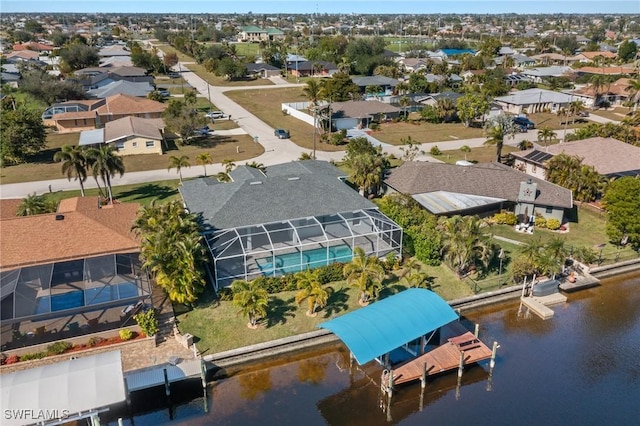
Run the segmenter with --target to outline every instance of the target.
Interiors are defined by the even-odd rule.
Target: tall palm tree
[[[168,171],[174,167],[179,175],[180,185],[183,181],[181,170],[186,167],[190,167],[189,156],[183,155],[179,157],[175,156],[171,156],[169,159],[169,163]]]
[[[322,87],[318,80],[312,79],[308,81],[307,80],[307,84],[302,90],[305,95],[309,100],[314,107],[316,106],[318,101],[321,97]]]
[[[538,132],[538,142],[543,141],[545,148],[548,148],[548,144],[551,140],[557,136],[556,132],[554,132],[551,128],[547,127],[542,127]]]
[[[583,102],[579,100],[577,100],[570,103],[568,108],[570,113],[572,117],[572,123],[575,124],[575,120],[578,115],[583,111],[585,110],[585,106]],[[566,126],[565,128],[565,134],[566,132]]]
[[[493,247],[488,236],[482,227],[483,221],[476,216],[461,216],[458,215],[442,220],[439,226],[442,233],[443,243],[442,251],[445,259],[454,269],[459,276],[465,275],[474,266],[484,269],[487,267],[493,255]]]
[[[64,145],[61,150],[55,153],[53,159],[57,162],[62,162],[62,173],[67,176],[68,180],[70,181],[72,177],[79,181],[81,192],[81,197],[85,196],[84,182],[87,178],[87,167],[88,167],[85,149],[79,146],[71,145]]]
[[[217,177],[219,181],[224,182],[230,182],[231,178],[230,173],[236,165],[232,159],[224,159],[221,164],[225,167],[225,171],[223,172],[218,173]]]
[[[196,156],[196,163],[204,166],[204,176],[207,177],[207,171],[206,166],[212,164],[213,160],[210,153],[202,153]]]
[[[437,108],[438,117],[441,121],[446,122],[451,120],[457,110],[456,105],[451,99],[447,98],[442,98],[437,100],[436,108]]]
[[[501,155],[505,137],[513,137],[517,132],[517,128],[512,118],[504,114],[501,114],[488,120],[485,125],[485,133],[487,137],[485,144],[490,145],[496,145],[496,162],[501,162],[502,155]]]
[[[467,161],[467,154],[471,152],[471,148],[467,145],[464,145],[460,147],[460,152],[461,150],[464,154],[464,160]]]
[[[594,96],[594,107],[598,105],[598,101],[601,93],[601,91],[605,85],[605,79],[603,75],[594,74],[590,79],[591,87],[593,88]]]
[[[297,283],[298,292],[295,297],[296,303],[301,304],[306,298],[308,306],[307,316],[317,316],[316,309],[326,306],[329,296],[329,291],[323,287],[318,278],[318,270],[307,269],[307,270],[297,273],[295,276]]]
[[[364,251],[361,247],[354,248],[354,256],[351,262],[345,265],[343,269],[343,273],[346,278],[348,284],[357,287],[360,291],[359,304],[364,305],[369,303],[370,299],[376,298],[382,287],[382,281],[384,277],[384,270],[376,257],[372,256],[367,257]]]
[[[111,182],[111,178],[118,174],[121,176],[124,174],[125,170],[124,164],[121,157],[117,155],[117,151],[113,146],[107,145],[103,145],[98,148],[90,149],[87,153],[87,157],[88,161],[91,165],[94,178],[100,177],[104,183],[107,191],[110,204],[113,204],[113,199]]]
[[[635,113],[640,102],[640,78],[634,80],[632,79],[628,80],[628,85],[625,89],[629,94],[629,101],[633,106],[633,110]]]
[[[239,309],[239,313],[241,313],[249,318],[248,328],[257,328],[257,320],[266,316],[269,303],[269,295],[266,289],[263,288],[260,280],[247,281],[241,280],[237,280],[232,283],[231,287],[233,294],[233,305]]]

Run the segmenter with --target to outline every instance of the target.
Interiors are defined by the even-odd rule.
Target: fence
[[[512,283],[512,279],[513,281],[511,274],[505,273],[499,276],[495,276],[484,280],[475,280],[469,277],[466,278],[465,281],[471,288],[475,294],[490,291],[497,290],[505,286],[514,284]]]
[[[312,126],[314,125],[314,120],[313,116],[301,111],[305,109],[309,106],[310,102],[296,102],[294,103],[285,103],[281,104],[282,110],[286,112],[287,114],[304,122]]]

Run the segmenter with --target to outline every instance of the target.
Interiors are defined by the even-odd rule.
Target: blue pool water
[[[131,283],[123,283],[123,284],[87,289],[83,291],[77,290],[51,296],[46,296],[38,298],[36,302],[36,310],[35,314],[40,314],[68,310],[85,306],[85,298],[86,300],[86,305],[94,305],[138,296],[138,289],[136,285]],[[51,303],[51,311],[49,311],[49,303]]]
[[[468,53],[471,54],[475,54],[476,52],[475,50],[471,49],[448,49],[444,48],[446,49],[441,49],[447,56],[451,56],[460,55]]]
[[[285,274],[298,272],[310,268],[314,268],[336,262],[349,262],[352,258],[352,251],[348,245],[329,247],[327,254],[327,248],[321,248],[302,251],[302,261],[299,252],[283,254],[275,256],[275,268],[272,257],[263,258],[256,261],[261,272],[266,276],[276,276]]]

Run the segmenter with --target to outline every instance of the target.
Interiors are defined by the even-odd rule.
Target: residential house
[[[105,98],[120,94],[136,97],[147,97],[149,93],[155,90],[153,86],[148,82],[133,82],[126,80],[117,80],[110,83],[93,89],[87,90],[87,96],[94,98]]]
[[[97,89],[117,81],[125,80],[130,82],[139,83],[148,83],[153,85],[154,81],[154,77],[146,74],[146,70],[138,67],[122,67],[96,67],[86,68],[76,71],[74,79],[78,81],[82,85],[85,90]]]
[[[25,43],[18,43],[14,44],[12,49],[14,52],[23,51],[31,51],[43,53],[50,53],[56,48],[51,44],[46,44],[38,42],[27,42]]]
[[[325,61],[307,61],[303,62],[298,62],[287,64],[287,71],[292,75],[298,77],[307,77],[311,76],[316,77],[329,77],[338,72],[338,68],[334,63]]]
[[[355,101],[337,102],[325,105],[329,107],[331,112],[332,129],[338,130],[356,128],[367,128],[372,121],[386,121],[398,117],[402,109],[376,100],[368,100],[366,101]]]
[[[526,68],[527,67],[531,67],[535,65],[535,59],[529,57],[521,54],[516,53],[512,55],[508,55],[509,58],[512,58],[514,67],[520,69]],[[502,66],[504,61],[507,56],[499,56],[493,59],[494,63],[498,66]]]
[[[372,97],[378,97],[393,94],[396,86],[401,82],[397,79],[379,75],[374,75],[372,76],[357,76],[351,77],[352,82],[357,85],[362,93],[367,94],[367,88],[378,88],[381,90],[377,93],[368,93]]]
[[[577,61],[583,63],[594,62],[608,60],[614,60],[618,57],[615,53],[607,51],[594,51],[596,52],[590,51],[592,52],[581,52],[575,55],[571,58],[573,62]]]
[[[27,50],[21,50],[15,51],[4,55],[5,59],[8,60],[13,59],[21,61],[35,61],[40,59],[40,55],[37,51]]]
[[[583,164],[593,166],[598,173],[607,177],[636,176],[640,175],[640,148],[613,138],[606,138],[597,137],[553,145],[543,148],[536,148],[524,151],[519,151],[511,153],[515,159],[514,168],[540,179],[545,179],[548,160],[561,153],[582,158]]]
[[[93,129],[102,126],[106,123],[123,117],[132,116],[144,118],[161,118],[167,105],[153,100],[120,94],[106,98],[93,100],[70,101],[54,104],[43,113],[44,124],[55,127],[57,131],[62,133]]]
[[[572,101],[576,100],[575,96],[543,89],[532,88],[525,90],[514,92],[508,95],[495,98],[495,103],[502,107],[505,112],[518,115],[525,113],[531,113],[547,111],[556,113],[563,108],[567,108]]]
[[[113,121],[107,122],[103,128],[81,131],[78,145],[85,146],[94,146],[104,144],[108,144],[115,147],[119,155],[154,154],[163,154],[164,132],[164,123],[162,119],[158,118],[149,119],[131,116],[127,116]]]
[[[591,74],[613,76],[620,75],[633,74],[637,71],[635,65],[624,65],[620,66],[613,66],[591,67],[582,67],[575,70],[578,75]]]
[[[565,65],[570,63],[569,57],[558,53],[542,53],[540,54],[531,56],[531,59],[533,59],[539,64],[547,66],[552,65]]]
[[[399,60],[399,62],[405,71],[413,73],[414,72],[427,68],[428,64],[431,61],[427,58],[403,58]]]
[[[99,49],[98,54],[101,57],[123,57],[121,56],[129,57],[131,56],[131,52],[126,46],[118,45],[109,45],[111,46],[106,46]]]
[[[248,76],[252,76],[262,78],[266,78],[274,76],[279,76],[282,70],[279,68],[269,64],[265,63],[247,63],[246,66]]]
[[[603,86],[596,91],[594,86],[590,85],[574,90],[572,93],[588,107],[593,107],[606,102],[612,105],[621,105],[628,100],[631,93],[628,89],[629,85],[629,78],[620,78],[614,82]]]
[[[361,196],[344,182],[344,173],[326,161],[307,160],[269,166],[265,173],[246,166],[240,166],[231,172],[231,182],[222,183],[213,178],[204,178],[185,181],[179,190],[187,209],[201,216],[205,231],[204,236],[212,258],[211,267],[216,288],[227,287],[236,279],[249,280],[261,276],[277,276],[301,271],[337,262],[350,262],[354,249],[360,246],[366,254],[382,258],[392,253],[399,257],[402,246],[402,229],[378,210],[375,204]]]
[[[423,97],[414,99],[419,103],[424,105],[437,106],[438,100],[443,99],[448,99],[452,101],[455,106],[458,99],[464,95],[456,92],[448,91],[444,91],[446,92],[428,94]]]
[[[260,28],[256,26],[246,26],[242,27],[240,35],[240,41],[245,42],[275,41],[284,40],[285,36],[284,32],[278,29],[274,28]]]
[[[523,70],[520,74],[528,78],[532,81],[536,83],[543,83],[547,79],[551,77],[563,77],[568,75],[574,71],[571,68],[566,66],[551,66],[547,67],[539,67],[528,69]]]
[[[526,222],[531,215],[540,215],[548,219],[554,218],[563,223],[564,211],[573,207],[573,203],[571,191],[537,178],[528,176],[503,164],[493,163],[463,166],[443,163],[421,162],[406,162],[402,165],[390,171],[384,181],[389,191],[409,195],[430,212],[437,215],[473,214],[486,215],[505,209],[510,210],[519,215],[520,222]]]
[[[140,205],[134,203],[103,205],[98,197],[62,199],[56,213],[26,216],[1,217],[0,224],[2,230],[0,266],[1,305],[0,314],[2,351],[59,340],[101,331],[136,326],[131,316],[122,312],[124,307],[151,303],[149,279],[139,260],[139,239],[131,230]]]

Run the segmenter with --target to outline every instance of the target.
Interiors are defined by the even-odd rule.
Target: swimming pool
[[[100,287],[83,290],[76,290],[60,294],[40,297],[36,299],[36,310],[35,314],[40,314],[61,311],[78,308],[84,306],[93,305],[135,297],[139,295],[137,285],[130,283],[122,283],[122,284]],[[49,304],[52,306],[49,311]]]
[[[351,261],[353,255],[350,247],[346,245],[334,246],[328,248],[321,248],[291,253],[281,254],[275,256],[275,266],[274,266],[272,257],[257,259],[256,262],[261,272],[266,276],[277,276],[301,271],[310,268],[314,268],[336,262],[347,262]]]

